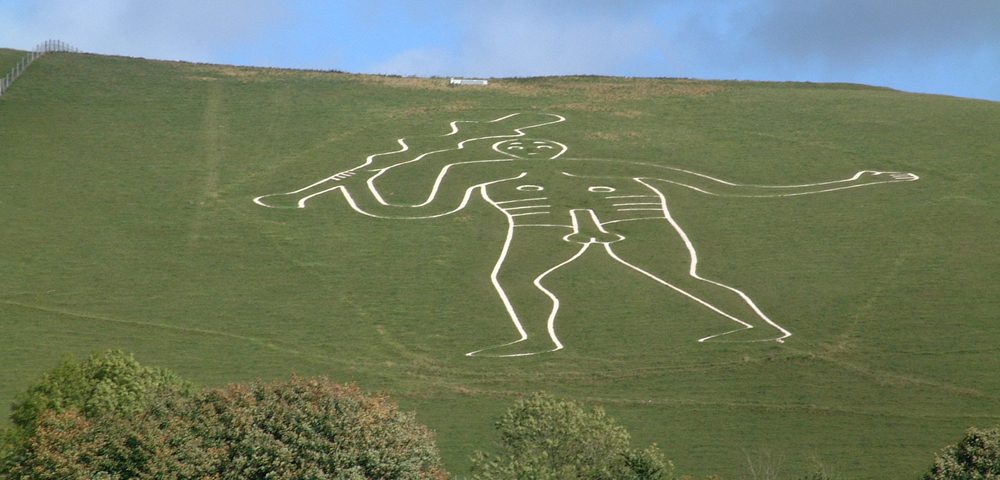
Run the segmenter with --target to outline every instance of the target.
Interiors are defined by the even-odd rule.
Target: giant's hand
[[[864,170],[858,172],[853,179],[863,183],[881,183],[917,181],[920,177],[915,174],[906,172],[893,172],[869,170]]]
[[[254,203],[258,205],[270,208],[304,208],[298,204],[302,196],[294,193],[281,193],[279,194],[272,194],[260,196],[253,199]]]
[[[341,172],[306,187],[290,192],[265,195],[254,198],[253,201],[258,205],[270,208],[305,208],[305,204],[308,199],[335,189],[357,183],[362,180],[355,178],[355,174],[354,169]]]

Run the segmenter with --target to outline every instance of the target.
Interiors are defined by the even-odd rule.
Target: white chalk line
[[[780,332],[779,336],[770,339],[748,340],[740,340],[739,343],[770,341],[781,343],[792,336],[791,332],[768,317],[745,292],[729,285],[702,277],[697,270],[699,260],[695,247],[686,233],[670,214],[664,193],[638,176],[631,179],[643,184],[657,195],[612,195],[604,198],[659,198],[659,202],[638,202],[626,204],[613,204],[613,206],[642,205],[657,205],[657,208],[623,208],[618,211],[659,211],[664,217],[650,217],[642,219],[666,219],[684,242],[690,257],[690,265],[688,275],[693,278],[735,293],[763,321]],[[755,327],[751,324],[732,315],[696,296],[620,258],[611,248],[611,242],[598,242],[593,238],[592,243],[603,243],[610,256],[618,262],[691,299],[723,317],[738,323],[740,328],[704,337],[697,341],[701,343]],[[897,181],[912,181],[920,178],[913,174],[872,171],[861,171],[848,179],[828,182],[821,182],[791,186],[786,188],[797,188],[822,186],[853,181],[861,177],[864,173],[881,174],[889,173],[894,181],[876,182],[833,188],[823,188],[806,192],[766,196],[792,196],[826,192],[882,183],[891,183]],[[724,184],[740,186],[737,184],[687,170],[667,167],[674,170],[690,173]],[[590,209],[591,214],[600,231],[606,233],[602,226],[608,224],[641,219],[624,219],[605,222],[600,222]],[[655,179],[695,189],[706,194],[719,195],[684,183],[660,179]],[[570,226],[576,233],[579,229],[576,216],[574,215]],[[495,207],[504,211],[499,205],[487,196],[484,188],[483,195]],[[513,222],[513,217],[520,216],[507,214],[505,210],[509,224]],[[519,331],[525,334],[519,320],[515,320]],[[566,172],[561,172],[565,175],[573,177],[584,177]],[[544,290],[555,301],[559,301],[550,291]],[[498,264],[507,256],[505,251]],[[508,345],[526,340],[522,338]],[[510,226],[508,231],[512,234],[514,228]],[[561,225],[537,225],[541,226],[565,226]],[[554,317],[548,324],[554,325]],[[573,234],[564,237],[567,241]],[[564,266],[568,261],[559,265]]]
[[[367,180],[367,184],[378,202],[384,205],[390,205],[381,196],[374,185],[374,181],[380,176],[392,168],[422,160],[426,156],[433,154],[464,149],[466,143],[483,140],[500,138],[507,139],[523,137],[526,130],[563,122],[565,121],[565,117],[553,114],[546,114],[557,118],[556,120],[514,129],[515,134],[486,136],[463,140],[454,148],[443,149],[425,153],[407,161],[394,164],[388,167],[381,169]],[[433,201],[441,178],[444,176],[439,176],[438,182],[435,183],[435,187],[432,191],[430,196],[423,202],[412,206],[417,207],[425,206]],[[518,114],[511,114],[489,122],[490,123],[513,117]],[[565,150],[559,154],[565,153],[567,147],[563,146]],[[494,143],[494,148],[501,142]],[[442,175],[445,173],[442,169]]]
[[[610,243],[623,240],[625,237],[616,233],[612,233],[605,230],[602,223],[593,209],[570,209],[572,233],[563,237],[563,240],[569,242],[590,244],[591,243]],[[588,225],[596,228],[598,232],[607,237],[615,237],[614,241],[605,239],[601,240],[593,236],[587,237],[587,233],[582,235],[590,239],[586,243],[573,238],[582,234],[581,227],[582,223],[587,223]]]
[[[491,275],[491,281],[520,337],[512,342],[466,353],[473,357],[485,351],[524,342],[530,337],[497,276],[508,256],[515,227],[547,227],[570,228],[574,232],[564,237],[565,241],[584,244],[575,255],[544,272],[533,280],[534,286],[548,297],[553,305],[546,322],[549,337],[556,348],[550,350],[492,356],[513,357],[533,355],[564,349],[556,334],[554,326],[560,303],[558,296],[543,286],[542,281],[546,276],[582,256],[593,243],[602,243],[612,259],[693,300],[712,311],[739,324],[741,328],[701,338],[699,343],[755,327],[751,324],[619,257],[611,247],[611,243],[625,239],[622,235],[608,233],[602,225],[638,220],[667,220],[685,244],[690,256],[689,276],[732,292],[745,302],[758,317],[782,333],[778,338],[751,341],[773,341],[782,342],[793,334],[769,318],[746,293],[734,287],[702,277],[697,273],[698,257],[693,244],[669,212],[664,194],[645,180],[655,180],[684,187],[713,196],[756,197],[785,197],[828,192],[878,184],[918,180],[918,176],[911,173],[864,170],[847,179],[795,185],[758,185],[734,183],[686,169],[630,161],[634,165],[641,165],[680,172],[728,186],[770,189],[811,189],[803,192],[779,193],[762,195],[720,194],[677,180],[645,176],[629,178],[652,190],[657,195],[607,195],[607,199],[637,199],[658,198],[659,202],[634,202],[613,204],[614,207],[640,207],[636,208],[618,208],[618,211],[658,211],[664,216],[619,219],[602,222],[592,209],[571,209],[572,225],[550,224],[514,224],[514,217],[551,214],[550,211],[516,212],[510,211],[548,208],[552,205],[500,206],[532,201],[548,200],[548,197],[495,201],[486,193],[489,185],[523,178],[529,173],[482,183],[467,188],[458,206],[443,213],[421,216],[389,216],[374,214],[361,209],[344,185],[337,185],[301,198],[296,205],[302,209],[310,198],[339,189],[350,207],[359,213],[376,218],[425,219],[448,215],[464,208],[469,202],[473,192],[478,189],[483,198],[506,216],[508,223],[507,236]],[[394,205],[384,201],[373,181],[392,168],[421,160],[431,154],[463,149],[467,142],[500,138],[504,139],[493,144],[494,150],[518,159],[531,159],[511,152],[525,150],[524,144],[510,139],[524,136],[526,130],[565,121],[565,116],[545,114],[556,118],[552,121],[516,128],[514,134],[486,136],[463,140],[454,148],[426,152],[409,160],[371,171],[375,173],[366,180],[368,192],[381,205],[406,209],[424,207],[435,201],[445,177],[453,166],[480,163],[512,162],[510,158],[456,162],[445,165],[439,173],[426,200],[419,204]],[[409,147],[403,137],[396,141],[401,147],[397,150],[370,155],[362,165],[338,173],[288,194],[300,193],[329,181],[341,181],[354,175],[356,170],[372,164],[377,156],[406,152]],[[615,236],[616,240],[604,241],[584,235],[589,241],[572,240],[580,231],[576,212],[587,212],[600,233]],[[562,148],[557,154],[546,158],[554,159],[565,153],[569,148],[558,142],[536,141],[531,144],[546,149]],[[865,175],[877,176],[888,175],[890,180],[844,185]],[[460,132],[459,123],[481,123],[476,121],[453,121],[447,137]],[[599,192],[614,192],[614,187],[591,187],[589,191]],[[582,178],[609,178],[598,176],[587,176],[561,172],[566,176]],[[485,123],[493,123],[513,117],[515,113]],[[268,195],[253,199],[256,204],[271,207],[260,200]],[[645,205],[656,205],[656,208],[644,208]]]
[[[452,214],[465,208],[469,202],[474,191],[483,188],[492,184],[515,180],[523,177],[528,174],[526,172],[517,176],[508,178],[504,178],[488,182],[481,183],[467,188],[462,199],[457,206],[452,209],[442,213],[420,216],[393,216],[373,214],[359,207],[347,189],[342,186],[333,187],[331,190],[339,190],[343,195],[351,208],[356,211],[364,215],[375,218],[386,219],[394,219],[417,220],[443,217]],[[401,206],[402,209],[407,206]]]
[[[660,198],[662,206],[662,210],[667,220],[678,234],[684,243],[689,253],[690,259],[689,276],[727,289],[735,293],[748,304],[755,313],[768,324],[782,332],[782,336],[774,339],[776,342],[783,343],[785,338],[792,336],[791,332],[774,322],[757,307],[750,297],[740,290],[730,286],[701,277],[697,272],[697,268],[699,259],[695,248],[689,237],[672,216],[669,211],[665,196],[662,192],[640,179],[635,180],[645,185],[655,192]],[[725,332],[725,333],[709,336],[698,340],[700,343],[733,332]],[[740,323],[746,325],[744,321],[736,320]]]
[[[503,208],[507,211],[518,210],[520,210],[538,208],[551,208],[551,205],[533,205],[531,206],[508,207]]]
[[[555,348],[543,351],[496,355],[482,354],[482,352],[509,346],[528,340],[529,336],[501,284],[498,277],[509,251],[515,227],[509,213],[508,233],[500,255],[491,274],[491,280],[520,336],[518,340],[466,353],[466,356],[519,357],[530,356],[557,351],[564,348],[555,331],[555,323],[561,303],[558,297],[541,283],[546,276],[578,259],[594,244],[602,244],[611,258],[624,265],[679,293],[721,316],[742,325],[740,328],[701,338],[698,342],[703,342],[730,334],[755,328],[752,324],[730,314],[689,292],[621,258],[613,251],[612,244],[627,237],[617,234],[611,234],[602,227],[607,223],[602,223],[592,209],[574,209],[571,216],[573,233],[563,237],[564,241],[580,243],[569,238],[580,232],[579,212],[585,212],[589,217],[590,223],[602,233],[618,236],[616,240],[602,241],[592,237],[570,258],[554,266],[534,279],[533,285],[550,299],[552,306],[546,321],[547,332]],[[692,256],[692,262],[689,275],[694,278],[735,292],[766,322],[780,331],[783,335],[777,338],[744,341],[740,343],[768,341],[776,341],[780,343],[792,335],[789,331],[773,322],[757,308],[750,298],[741,291],[733,287],[703,278],[697,274],[697,254],[688,237],[670,216],[666,206],[665,197],[661,195],[663,210],[672,226],[680,234]],[[483,189],[482,194],[486,201],[495,205]],[[660,192],[654,188],[647,185],[650,189]]]
[[[627,222],[643,220],[663,220],[665,217],[659,216],[651,217],[645,217],[629,218],[616,220],[606,221],[602,222],[602,225],[609,225],[611,224]]]
[[[464,149],[466,143],[481,140],[499,138],[515,138],[524,136],[527,130],[566,121],[564,116],[553,114],[544,114],[555,118],[555,120],[513,129],[515,134],[488,136],[467,139],[459,142],[455,148],[443,149],[425,153],[407,161],[397,163],[383,169],[368,179],[367,183],[376,200],[384,205],[388,205],[374,187],[373,179],[382,174],[386,169],[421,160],[431,154]],[[288,192],[258,196],[252,200],[255,204],[269,208],[286,208],[269,205],[262,200],[267,197],[277,195],[294,195],[308,190],[329,181],[339,181],[354,175],[356,171],[374,163],[374,159],[381,156],[402,153],[410,149],[404,137],[396,140],[400,147],[399,149],[390,151],[377,153],[367,156],[362,164],[337,173],[301,188]],[[478,121],[464,121],[459,120],[450,122],[451,130],[442,136],[451,136],[457,134],[459,130],[458,123],[482,123]],[[306,201],[318,195],[332,191],[337,187],[333,187],[311,195],[298,200],[296,208],[305,208]],[[495,123],[522,114],[518,112],[503,116],[484,123]],[[423,205],[433,200],[431,196]]]
[[[499,296],[507,312],[509,317],[514,324],[516,329],[519,333],[521,338],[511,343],[516,343],[527,339],[528,335],[520,321],[517,314],[498,279],[499,273],[508,254],[513,237],[514,229],[514,223],[508,214],[504,213],[508,218],[508,227],[504,243],[499,256],[491,272],[490,278],[495,290]],[[482,189],[481,196],[489,202],[492,201],[485,195],[485,189]],[[465,354],[472,357],[476,352],[472,352]]]
[[[668,287],[700,304],[712,311],[718,314],[742,325],[745,327],[718,335],[755,328],[753,325],[725,312],[706,301],[662,279],[655,275],[624,260],[614,253],[610,243],[604,244],[607,252],[611,258],[628,267],[646,276],[663,285]],[[708,338],[713,337],[707,337],[698,341],[701,342]]]
[[[507,217],[508,227],[504,243],[499,256],[490,275],[491,283],[500,298],[509,317],[521,337],[514,341],[466,353],[466,356],[475,356],[484,351],[504,347],[525,341],[529,338],[528,334],[518,316],[498,277],[508,255],[515,231],[514,216],[502,208],[491,198],[487,194],[484,186],[480,192],[483,199],[499,210]],[[558,350],[564,348],[556,335],[554,329],[555,316],[558,311],[559,303],[558,297],[540,285],[540,279],[549,273],[579,257],[586,249],[586,245],[570,259],[545,272],[532,282],[545,293],[554,303],[547,322],[550,336]],[[528,356],[548,352],[526,352],[521,354],[499,355],[503,357]]]
[[[502,201],[494,202],[497,205],[503,205],[511,203],[518,203],[532,201],[539,201],[548,200],[548,197],[536,197],[534,198],[518,199]]]
[[[549,211],[544,211],[542,212],[530,212],[524,213],[510,214],[510,217],[521,217],[525,216],[538,215],[551,214],[551,212]]]
[[[483,351],[493,350],[526,341],[529,337],[523,326],[512,308],[504,290],[494,276],[494,285],[498,292],[504,300],[504,304],[508,307],[508,313],[522,337],[515,341],[466,353],[467,356],[519,357],[530,356],[562,350],[564,346],[555,333],[555,323],[561,303],[558,296],[543,286],[541,282],[546,276],[572,262],[584,254],[591,244],[584,244],[572,257],[552,267],[536,277],[531,283],[549,298],[552,304],[546,323],[547,333],[555,348],[534,352],[525,352],[512,354],[492,355],[480,355]],[[494,271],[498,273],[506,254],[505,250]],[[513,229],[510,229],[508,238],[512,238]],[[505,247],[509,247],[509,243],[505,243]]]
[[[861,170],[849,178],[823,182],[783,185],[769,185],[743,184],[724,180],[705,174],[681,168],[643,162],[627,162],[633,164],[680,172],[709,180],[726,186],[744,188],[779,189],[799,189],[832,185],[853,182],[865,175],[877,176],[882,175],[888,175],[890,179],[821,189],[790,193],[762,194],[722,194],[709,191],[681,181],[652,177],[637,177],[657,180],[691,189],[708,195],[724,197],[755,198],[788,197],[830,192],[879,184],[915,181],[921,178],[914,173],[871,170]],[[581,178],[608,178],[599,176],[577,175],[562,171],[564,175]],[[602,159],[579,159],[586,160],[620,163],[614,160]],[[608,196],[605,198],[634,198],[634,196]]]

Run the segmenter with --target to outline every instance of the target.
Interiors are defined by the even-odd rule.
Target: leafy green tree
[[[1000,428],[984,429],[971,428],[965,432],[964,438],[956,444],[947,447],[935,456],[934,463],[929,472],[924,475],[924,480],[1000,480]]]
[[[310,479],[327,480],[396,479],[435,479],[446,478],[431,433],[384,396],[366,396],[357,387],[337,385],[326,379],[293,379],[287,382],[234,385],[189,396],[176,393],[160,396],[138,411],[107,411],[101,415],[88,417],[73,409],[44,411],[38,419],[34,433],[27,439],[23,456],[5,472],[12,478],[32,480],[75,478],[130,479],[165,479],[200,478],[223,480],[265,479],[272,480]]]
[[[73,412],[72,417],[85,422],[112,413],[130,414],[143,409],[149,402],[164,396],[187,395],[191,394],[191,385],[168,370],[144,366],[138,363],[132,355],[116,350],[110,350],[92,355],[83,361],[65,360],[28,388],[26,393],[12,405],[11,427],[4,430],[0,439],[0,472],[21,461],[29,438],[33,436],[40,420],[43,416],[61,412]]]
[[[672,478],[672,466],[654,445],[642,450],[630,449],[630,434],[598,407],[588,411],[576,402],[560,400],[548,394],[540,393],[518,401],[495,423],[500,434],[499,455],[493,456],[477,451],[473,457],[473,478],[477,480],[550,480],[578,479],[599,480],[658,480]]]
[[[95,418],[87,418],[75,410],[56,411],[50,410],[43,412],[39,418],[33,435],[26,439],[24,449],[17,462],[8,466],[4,472],[10,479],[29,480],[50,480],[76,478],[99,479],[172,479],[191,478],[218,479],[218,449],[207,443],[200,433],[208,430],[200,413],[197,404],[192,398],[174,394],[156,399],[142,411],[130,413],[107,412]],[[208,416],[208,423],[212,424],[212,417]]]
[[[142,409],[149,401],[168,392],[190,393],[191,385],[166,369],[144,366],[138,363],[132,355],[118,350],[111,350],[94,354],[82,362],[66,360],[42,377],[40,381],[29,387],[22,399],[12,405],[11,419],[14,426],[24,432],[31,432],[42,412],[49,410],[58,412],[73,409],[86,418],[94,418],[109,412],[127,413]]]
[[[354,385],[339,385],[324,379],[306,379],[294,378],[290,381],[270,384],[234,385],[224,389],[209,392],[200,399],[206,410],[214,410],[217,420],[208,436],[214,444],[225,449],[221,471],[223,479],[297,479],[301,478],[334,479],[424,479],[446,478],[431,432],[416,422],[412,414],[399,411],[397,406],[385,396],[366,396]]]

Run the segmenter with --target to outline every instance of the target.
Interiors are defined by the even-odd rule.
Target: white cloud
[[[0,18],[0,25],[14,28],[4,28],[0,34],[0,43],[21,48],[30,48],[41,41],[52,38],[63,40],[85,51],[141,56],[169,59],[209,60],[213,52],[247,40],[266,30],[271,23],[284,17],[286,9],[279,0],[224,1],[176,0],[165,2],[152,2],[137,0],[96,0],[84,2],[76,0],[41,0],[32,3],[31,8],[24,8]],[[15,13],[19,18],[11,18]]]
[[[859,0],[746,0],[733,3],[711,2],[686,10],[684,20],[675,22],[669,36],[674,52],[679,52],[684,76],[776,80],[841,81],[884,85],[907,90],[946,93],[984,98],[1000,98],[996,73],[1000,68],[1000,31],[997,21],[1000,16],[1000,3],[977,0],[909,0],[905,2]]]
[[[641,2],[629,7],[598,1],[570,2],[557,0],[544,2],[519,1],[503,3],[469,1],[456,16],[460,32],[458,41],[451,50],[420,48],[407,51],[373,67],[371,71],[403,74],[430,75],[525,76],[579,74],[614,74],[641,62],[661,41],[660,34],[648,17],[640,14],[647,9]]]
[[[982,98],[1000,99],[1000,49],[1000,2],[980,0],[908,0],[904,2],[861,0],[638,0],[623,2],[604,0],[339,0],[331,3],[320,0],[172,0],[159,2],[144,0],[1,0],[9,3],[0,11],[0,46],[28,49],[45,39],[58,38],[90,52],[209,62],[264,64],[412,75],[515,76],[586,74],[860,82]]]

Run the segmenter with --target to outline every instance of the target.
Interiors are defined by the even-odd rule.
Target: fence
[[[0,95],[2,95],[10,86],[27,68],[31,63],[39,57],[47,53],[54,52],[67,52],[78,53],[79,50],[64,42],[57,40],[47,40],[36,46],[35,49],[29,52],[2,78],[0,78]]]

